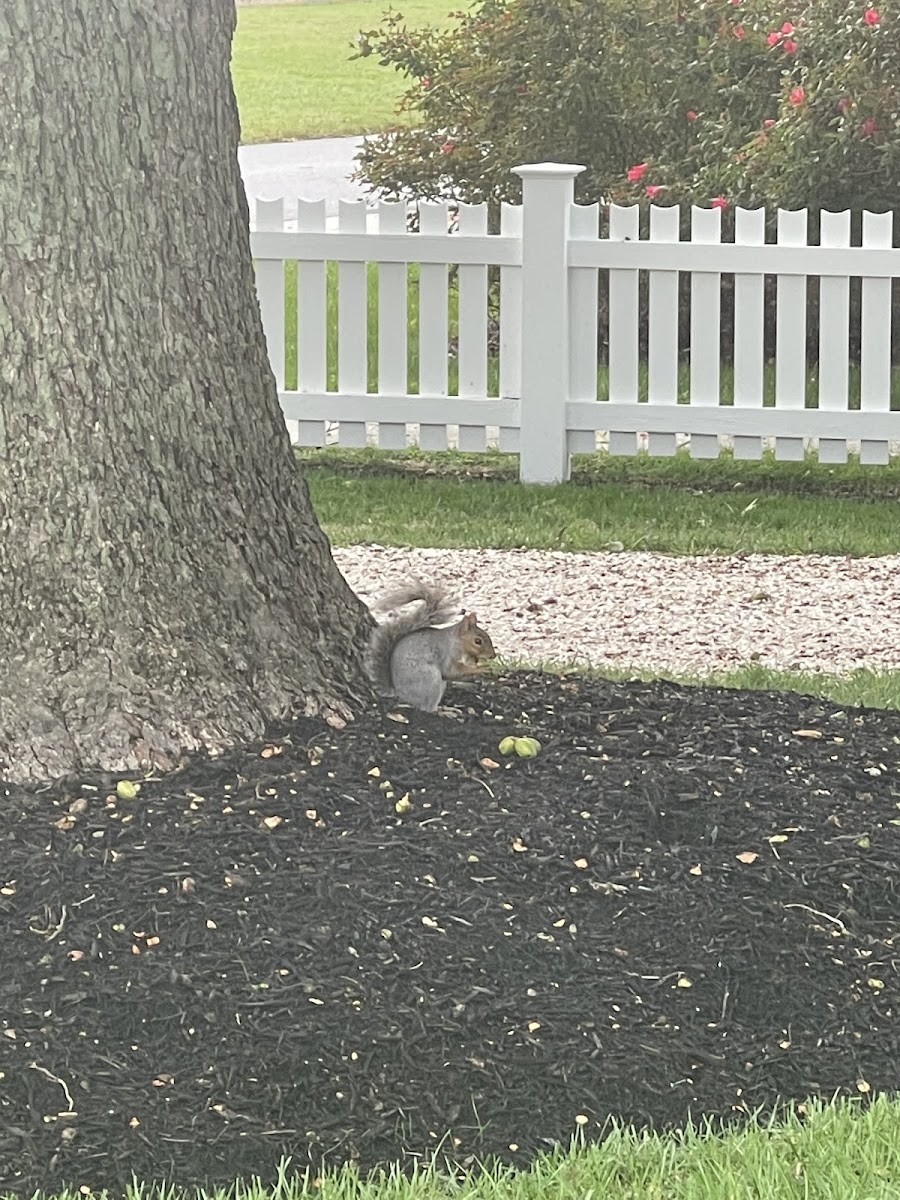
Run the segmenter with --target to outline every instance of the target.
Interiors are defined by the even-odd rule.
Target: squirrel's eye
[[[476,645],[480,645],[479,646],[483,644],[482,638],[480,636],[476,636],[474,640]]]

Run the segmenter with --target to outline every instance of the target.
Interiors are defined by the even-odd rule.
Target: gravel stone
[[[702,675],[755,663],[772,669],[844,674],[863,668],[878,671],[899,669],[900,555],[878,557],[745,555],[680,557],[644,552],[569,553],[553,551],[417,549],[357,545],[333,550],[337,564],[357,594],[369,605],[383,590],[413,578],[448,584],[490,633],[501,658],[533,664],[575,665]]]

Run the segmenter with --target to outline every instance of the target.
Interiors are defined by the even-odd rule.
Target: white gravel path
[[[355,546],[334,549],[336,562],[353,589],[369,604],[384,589],[414,577],[449,585],[492,636],[500,656],[535,663],[574,664],[700,674],[756,662],[770,668],[841,674],[860,668],[876,670],[900,669],[900,555],[865,559],[831,556],[706,556],[683,558],[642,552],[578,553],[531,551],[409,549]]]

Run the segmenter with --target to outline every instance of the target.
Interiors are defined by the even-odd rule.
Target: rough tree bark
[[[336,570],[293,458],[268,364],[254,292],[245,201],[237,163],[239,128],[228,68],[235,0],[5,0],[0,7],[0,702],[0,775],[17,782],[50,778],[93,767],[115,770],[172,764],[184,749],[217,748],[261,734],[268,719],[291,710],[346,717],[367,694],[357,657],[369,617]]]

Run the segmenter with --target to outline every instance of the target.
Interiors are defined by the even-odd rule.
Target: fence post
[[[573,164],[545,163],[524,165],[512,169],[522,180],[522,283],[520,475],[521,482],[549,484],[569,479],[570,457],[567,444],[566,405],[569,395],[568,247],[570,208],[574,200],[574,178],[586,168]]]

